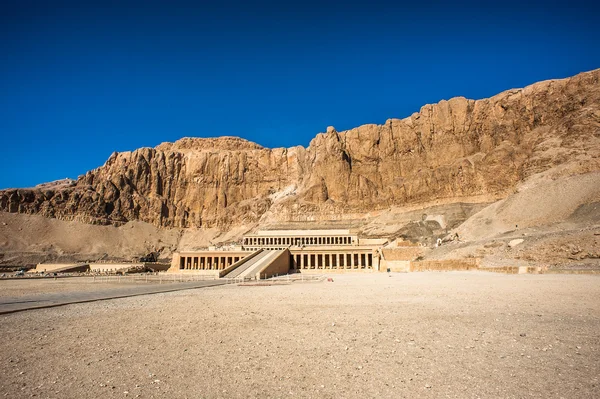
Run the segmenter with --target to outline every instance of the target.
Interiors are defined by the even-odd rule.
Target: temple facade
[[[208,250],[204,251],[182,252],[176,254],[177,258],[177,270],[224,270],[249,255],[249,252],[245,251],[211,251]]]
[[[227,271],[243,264],[245,258],[250,258],[261,252],[286,250],[289,258],[289,271],[301,272],[364,271],[378,271],[380,267],[381,248],[388,242],[384,239],[375,240],[371,239],[361,240],[356,234],[352,234],[349,230],[262,230],[243,237],[240,245],[236,246],[234,250],[209,250],[182,252],[174,254],[172,265],[169,270],[178,272],[191,271],[211,273],[221,276],[223,271]]]
[[[243,249],[252,251],[261,248],[275,248],[298,247],[312,246],[339,245],[345,246],[358,244],[358,236],[350,234],[349,230],[272,230],[270,231],[258,231],[256,234],[244,236],[242,243]]]

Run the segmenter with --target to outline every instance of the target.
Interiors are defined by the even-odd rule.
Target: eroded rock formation
[[[395,206],[436,201],[458,202],[466,198],[499,198],[511,192],[517,184],[533,174],[564,164],[565,173],[581,173],[600,169],[600,69],[567,79],[540,82],[523,89],[506,91],[491,98],[475,101],[459,97],[422,107],[420,111],[404,119],[391,119],[382,125],[364,125],[341,133],[331,128],[315,137],[307,148],[300,147],[268,149],[239,138],[227,137],[212,139],[188,138],[130,152],[114,153],[104,165],[79,177],[77,181],[26,189],[0,190],[0,210],[99,224],[120,225],[136,219],[164,227],[223,227],[256,223],[268,214],[275,221],[332,220]]]

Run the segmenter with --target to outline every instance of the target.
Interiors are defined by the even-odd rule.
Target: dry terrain
[[[12,398],[134,398],[233,398],[237,397],[390,398],[412,397],[491,398],[588,398],[600,396],[600,276],[573,275],[507,275],[477,272],[333,275],[334,282],[303,282],[273,286],[225,286],[77,305],[7,315],[0,317],[0,395]]]
[[[116,288],[122,288],[126,286],[133,286],[137,284],[133,282],[129,282],[130,278],[120,280],[117,276],[110,279],[98,277],[96,280],[94,277],[63,277],[59,278],[45,277],[46,278],[4,280],[0,280],[0,299],[15,298],[50,293],[88,292]]]

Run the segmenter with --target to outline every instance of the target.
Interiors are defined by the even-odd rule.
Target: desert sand
[[[417,397],[486,398],[540,397],[547,398],[587,398],[600,396],[600,276],[568,275],[508,275],[478,272],[333,275],[333,282],[296,282],[289,285],[259,286],[225,286],[76,305],[5,315],[0,318],[1,343],[0,396],[15,398],[124,398],[234,398],[238,397],[387,398]]]

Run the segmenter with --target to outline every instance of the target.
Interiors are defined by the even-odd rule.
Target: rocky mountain
[[[104,165],[81,176],[77,180],[43,185],[29,189],[9,189],[0,191],[0,211],[40,215],[50,218],[94,224],[121,226],[132,221],[142,221],[161,227],[228,229],[240,225],[281,224],[308,221],[362,220],[366,214],[400,206],[469,202],[490,202],[507,196],[521,183],[533,175],[552,169],[557,177],[600,170],[600,69],[565,79],[540,82],[522,89],[509,90],[488,99],[470,100],[460,97],[421,107],[420,111],[404,119],[391,119],[382,125],[371,124],[340,132],[331,127],[316,136],[307,148],[300,147],[268,149],[234,136],[210,139],[188,138],[130,152],[113,153]]]

